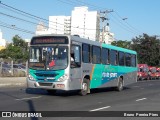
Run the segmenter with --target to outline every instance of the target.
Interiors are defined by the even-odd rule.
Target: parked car
[[[13,64],[13,72],[14,76],[20,76],[18,77],[22,76],[25,76],[26,74],[26,67],[24,65],[20,64]]]
[[[4,63],[0,63],[0,67],[1,71],[0,69],[1,73],[1,75],[4,76],[11,76],[12,72],[11,70],[11,66],[8,64]],[[1,67],[2,67],[3,68],[1,68]]]
[[[24,65],[20,64],[13,64],[13,68],[21,69],[22,70],[26,71],[26,67]]]
[[[160,68],[156,68],[157,78],[158,79],[160,80]]]
[[[150,79],[156,79],[157,77],[157,75],[156,70],[157,72],[156,67],[150,66],[149,66],[149,73]]]
[[[138,64],[138,68],[137,79],[140,80],[148,80],[149,78],[148,70],[149,72],[148,65],[146,64]]]

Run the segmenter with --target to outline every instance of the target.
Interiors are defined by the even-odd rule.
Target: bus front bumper
[[[65,82],[40,82],[29,80],[27,77],[27,87],[30,88],[38,88],[47,89],[62,90],[67,90],[65,91],[69,90],[68,84],[65,80]]]

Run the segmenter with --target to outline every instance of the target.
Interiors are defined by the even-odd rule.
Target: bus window
[[[120,66],[124,66],[125,65],[124,52],[119,52],[119,64]]]
[[[126,66],[131,66],[131,54],[127,53],[125,54]]]
[[[118,61],[117,63],[117,56],[118,58],[117,53],[117,51],[113,50],[111,50],[110,53],[110,61],[111,65],[117,65]]]
[[[101,62],[101,51],[100,47],[96,46],[93,46],[92,49],[92,63],[95,64],[100,64]]]
[[[108,64],[109,62],[109,50],[106,48],[102,48],[101,59],[102,64]]]
[[[132,55],[131,58],[131,65],[132,67],[136,67],[136,55]]]
[[[72,45],[71,50],[71,55],[70,53],[71,59],[71,67],[81,67],[81,53],[80,46],[76,45]]]
[[[30,52],[31,53],[30,56],[31,59],[29,60],[32,62],[39,62],[40,57],[39,59],[40,53],[40,52],[39,48],[34,48],[36,49],[31,49]]]
[[[83,44],[82,47],[82,59],[84,63],[90,63],[90,45],[86,44]]]

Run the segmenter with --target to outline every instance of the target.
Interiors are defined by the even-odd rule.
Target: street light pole
[[[102,13],[104,14],[100,17],[102,21],[102,42],[104,42],[104,26],[105,28],[104,21],[107,20],[109,19],[106,17],[107,12],[108,13],[113,12],[113,10],[106,10],[104,11],[100,11],[101,15]]]

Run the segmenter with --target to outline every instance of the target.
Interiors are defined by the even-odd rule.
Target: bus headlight
[[[68,75],[67,76],[66,74],[62,76],[57,80],[61,82],[67,80],[69,78]]]
[[[29,74],[28,76],[29,80],[35,81],[35,80],[32,75]]]

